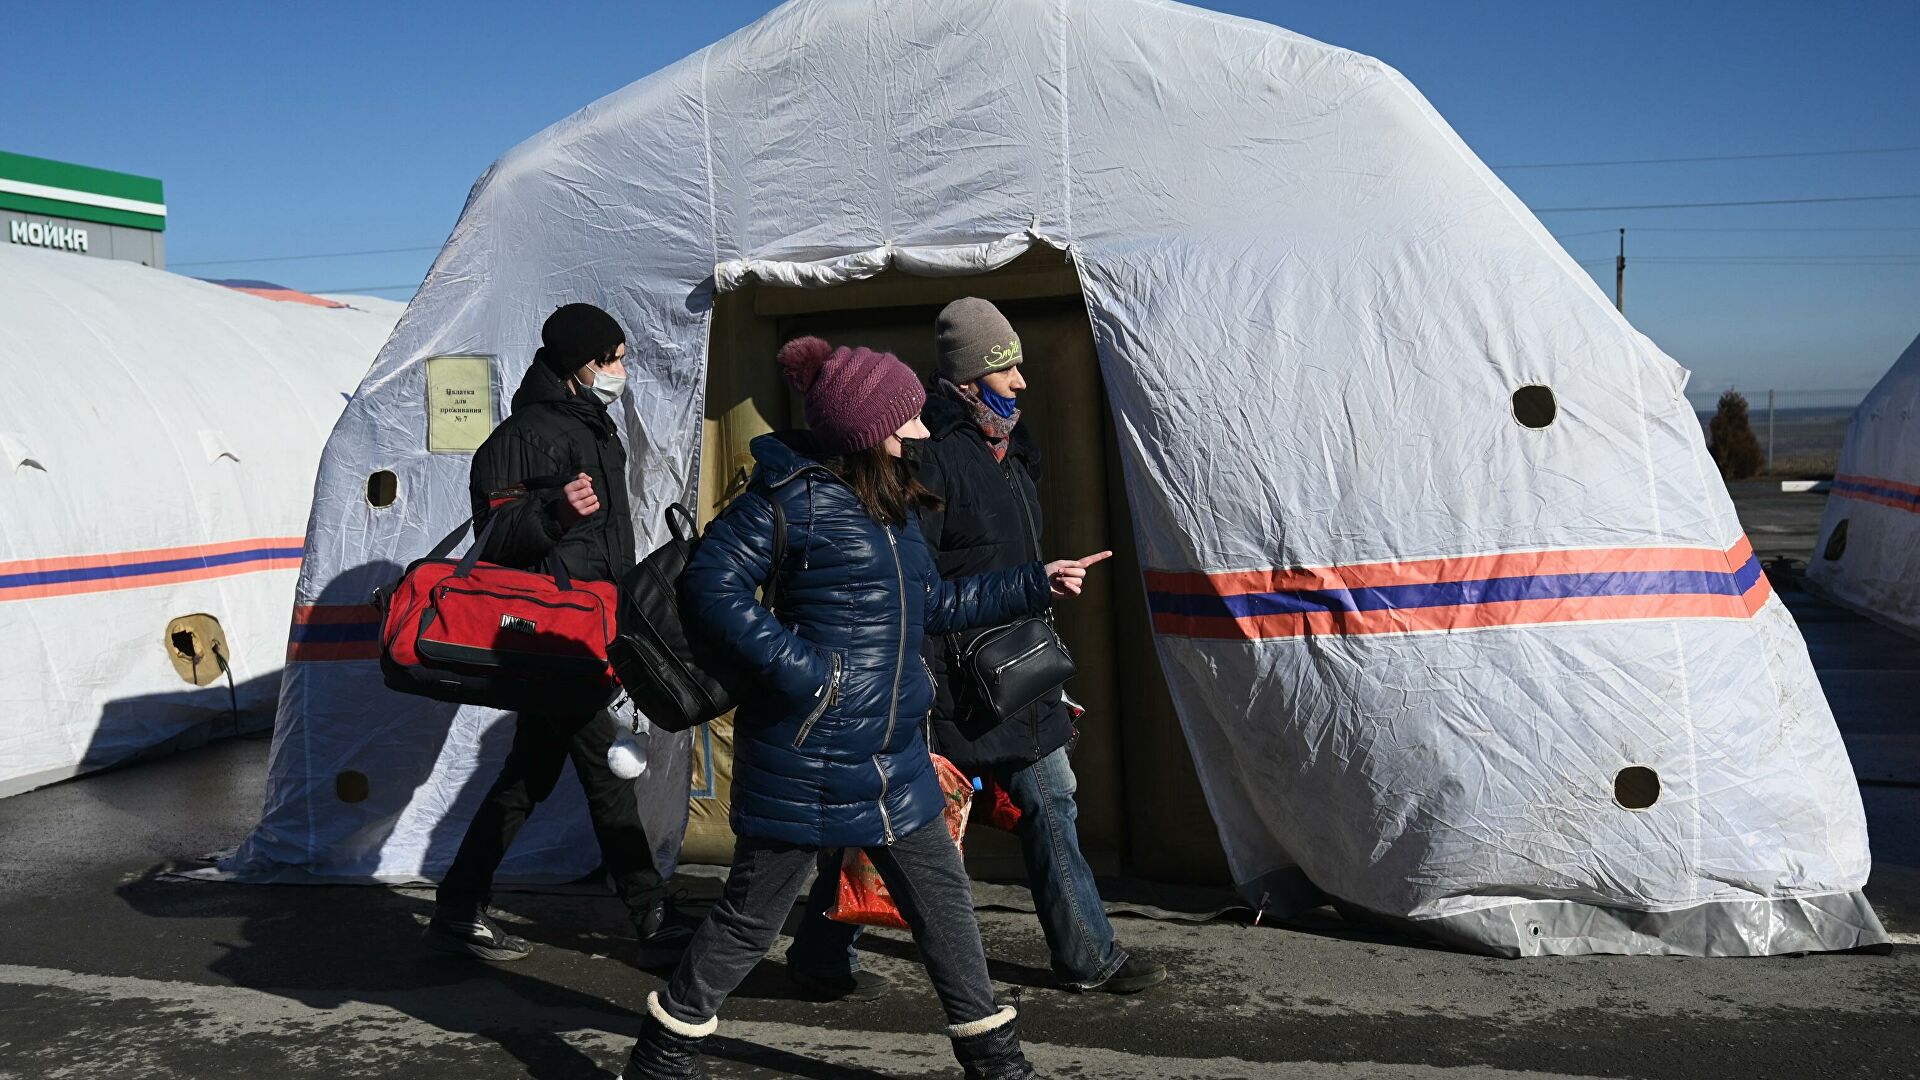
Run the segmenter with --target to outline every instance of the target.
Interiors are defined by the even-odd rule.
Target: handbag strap
[[[777,599],[779,577],[786,553],[787,518],[779,500],[769,492],[764,494],[769,503],[773,517],[772,556],[768,579],[763,584],[763,606],[772,611]],[[677,542],[688,543],[699,535],[697,523],[691,511],[683,504],[676,502],[669,505],[664,516],[670,533]]]
[[[473,542],[458,563],[452,576],[463,578],[470,576],[498,520],[497,516],[490,514],[488,520],[480,529]],[[427,561],[445,559],[476,519],[470,517],[442,539],[426,557]],[[549,547],[545,555],[549,575],[554,578],[557,588],[563,591],[570,591],[573,584],[556,547]]]

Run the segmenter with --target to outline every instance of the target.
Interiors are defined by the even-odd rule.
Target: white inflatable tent
[[[1851,421],[1816,545],[1809,559],[1807,575],[1818,590],[1848,606],[1914,634],[1920,634],[1920,340],[1916,338],[1861,403]]]
[[[162,748],[268,723],[277,698],[295,575],[322,445],[356,383],[393,328],[394,315],[278,303],[144,266],[10,245],[0,248],[0,361],[5,370],[0,419],[0,636],[11,646],[0,652],[0,795],[11,794]]]
[[[1331,896],[1469,947],[1508,955],[1599,951],[1748,954],[1843,948],[1885,940],[1861,892],[1870,859],[1853,775],[1795,626],[1759,571],[1681,392],[1688,375],[1620,317],[1576,264],[1404,79],[1383,63],[1259,23],[1154,0],[795,0],[721,42],[585,108],[505,154],[475,185],[454,233],[327,447],[299,590],[302,617],[328,634],[287,673],[264,820],[225,868],[248,879],[394,880],[443,869],[506,737],[499,717],[476,709],[449,716],[381,690],[365,594],[464,517],[467,457],[427,450],[429,358],[491,357],[494,414],[529,360],[543,316],[564,301],[594,300],[621,318],[637,360],[621,410],[641,535],[658,537],[660,509],[695,492],[715,295],[744,285],[824,288],[877,274],[982,275],[1040,245],[1063,249],[1076,267],[1115,424],[1160,659],[1237,883],[1271,912]],[[573,809],[536,815],[504,871],[522,877],[578,875],[596,859],[570,784]],[[684,809],[685,748],[657,739],[650,791],[663,864]],[[402,498],[377,511],[360,494],[374,471],[397,472]]]

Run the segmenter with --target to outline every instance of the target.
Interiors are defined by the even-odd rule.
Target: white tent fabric
[[[138,265],[8,245],[0,248],[0,361],[6,368],[0,422],[0,634],[10,645],[0,652],[0,795],[10,794],[236,726],[264,726],[277,697],[295,575],[321,449],[348,396],[393,328],[394,316],[279,303]],[[182,677],[168,656],[171,621],[200,613],[218,619],[233,679],[199,685]]]
[[[1857,408],[1849,427],[1818,539],[1808,563],[1808,577],[1818,590],[1846,605],[1914,634],[1920,634],[1920,338],[1916,338]]]
[[[454,232],[326,450],[298,601],[347,626],[360,599],[464,516],[466,458],[422,449],[423,360],[446,352],[493,355],[500,385],[515,385],[554,306],[588,299],[618,315],[637,359],[621,406],[639,527],[653,536],[664,504],[694,493],[712,293],[746,278],[806,288],[855,279],[892,265],[927,274],[972,274],[1006,262],[1035,237],[1066,247],[1079,269],[1114,415],[1163,664],[1237,881],[1269,911],[1325,893],[1475,948],[1504,953],[1627,952],[1755,953],[1848,947],[1884,939],[1860,892],[1870,861],[1852,770],[1793,623],[1760,574],[1681,392],[1687,374],[1622,319],[1575,263],[1405,80],[1382,63],[1259,23],[1152,0],[796,0],[721,42],[585,108],[507,153],[476,183]],[[499,717],[474,709],[449,717],[383,692],[373,662],[347,658],[289,666],[264,821],[226,868],[240,877],[410,878],[443,869],[503,737]],[[595,860],[579,812],[537,814],[507,874],[575,875]],[[684,749],[675,742],[653,782],[662,830],[683,813]],[[1558,418],[1537,430],[1517,422],[1513,394],[1529,384],[1550,388]],[[373,469],[396,469],[408,498],[380,514],[357,494]],[[374,778],[368,801],[343,805],[334,790],[343,770]],[[1635,791],[1633,765],[1657,776],[1657,800],[1628,810]]]

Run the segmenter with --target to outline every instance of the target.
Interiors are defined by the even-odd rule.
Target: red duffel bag
[[[452,702],[525,712],[588,713],[607,706],[617,687],[606,649],[616,630],[617,587],[611,581],[571,582],[556,552],[549,552],[549,574],[522,571],[478,561],[495,519],[491,519],[458,562],[447,557],[472,524],[470,518],[423,558],[413,563],[388,595],[375,594],[383,612],[381,665],[387,686],[397,691]]]

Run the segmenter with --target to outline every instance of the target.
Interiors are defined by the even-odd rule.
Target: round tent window
[[[229,649],[220,621],[210,614],[196,613],[175,618],[168,623],[163,631],[162,642],[172,667],[185,682],[195,686],[207,686],[219,679],[225,672]]]
[[[397,498],[397,477],[391,470],[380,470],[373,473],[368,477],[366,487],[366,498],[369,504],[375,508],[384,508],[393,504]]]
[[[1527,428],[1538,429],[1544,428],[1553,423],[1557,416],[1557,405],[1553,392],[1545,385],[1531,384],[1517,388],[1512,397],[1513,415],[1518,423]]]
[[[1634,765],[1622,769],[1617,773],[1614,784],[1614,796],[1617,803],[1624,808],[1631,810],[1643,810],[1653,806],[1660,796],[1660,782],[1657,774],[1650,766]]]
[[[335,784],[337,797],[344,803],[360,803],[368,797],[370,790],[369,778],[361,771],[348,770],[337,773]]]
[[[1843,519],[1837,523],[1829,537],[1823,551],[1824,560],[1837,561],[1842,557],[1846,549],[1849,523],[1850,519]]]

